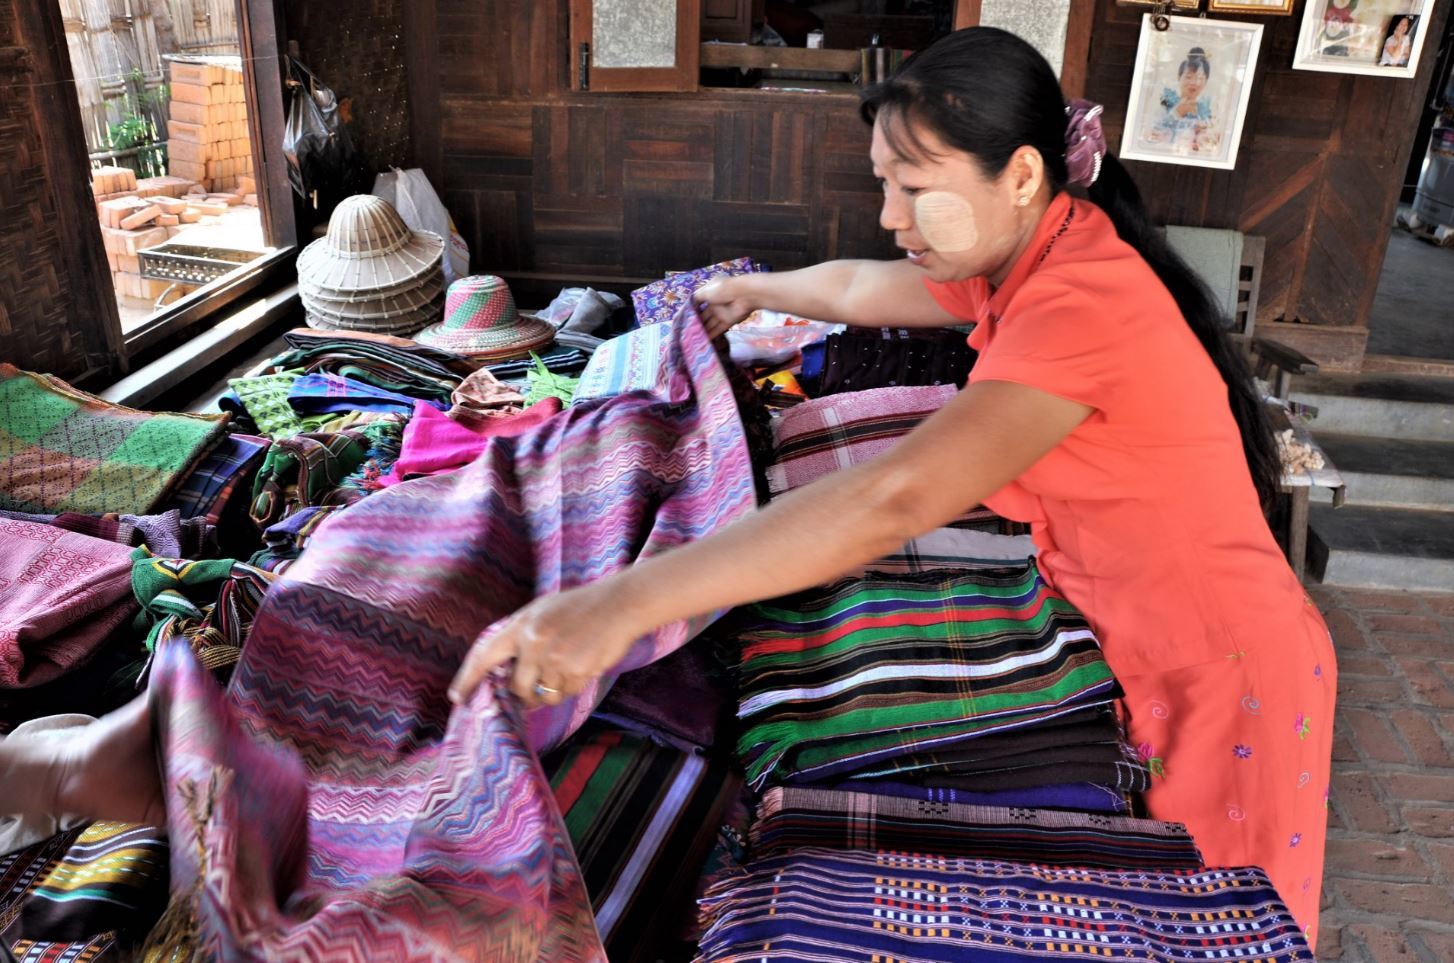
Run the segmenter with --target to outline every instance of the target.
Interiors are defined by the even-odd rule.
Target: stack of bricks
[[[137,179],[134,171],[116,166],[92,170],[92,183],[104,243],[116,293],[122,297],[153,302],[172,286],[172,282],[142,277],[140,252],[164,243],[191,225],[213,223],[230,208],[256,199],[235,192],[209,194],[202,186],[187,178],[172,176]],[[253,194],[256,188],[250,177],[244,177],[238,185]],[[179,290],[184,294],[194,288],[179,285]]]
[[[169,166],[171,173],[201,183],[209,192],[237,192],[240,180],[254,176],[244,83],[240,60],[236,58],[208,58],[171,62],[170,109],[168,127]]]

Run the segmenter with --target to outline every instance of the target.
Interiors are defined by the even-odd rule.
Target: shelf
[[[723,68],[768,69],[854,73],[860,69],[860,53],[856,50],[817,49],[713,43],[702,43],[700,61],[702,67]]]

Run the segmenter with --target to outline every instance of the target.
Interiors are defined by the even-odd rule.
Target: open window
[[[73,162],[87,167],[124,341],[131,352],[207,315],[253,284],[262,271],[286,258],[294,244],[291,200],[263,177],[265,144],[278,142],[282,119],[273,94],[260,98],[258,92],[278,83],[276,67],[251,54],[259,23],[271,34],[272,2],[219,3],[214,0],[114,0],[107,4],[73,0],[49,0],[60,8],[89,155]]]
[[[903,58],[953,30],[978,22],[980,0],[571,0],[572,89],[598,91],[690,90],[716,88],[800,91],[847,92],[887,75]]]

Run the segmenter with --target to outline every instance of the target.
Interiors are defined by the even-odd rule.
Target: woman
[[[1400,67],[1407,66],[1412,52],[1411,22],[1409,16],[1396,17],[1389,36],[1385,42],[1379,64]]]
[[[1078,104],[1070,119],[1055,74],[1028,44],[1001,30],[976,28],[954,33],[914,57],[889,81],[868,93],[862,112],[873,125],[871,158],[884,190],[881,222],[906,254],[900,261],[835,261],[798,271],[730,278],[699,291],[710,330],[719,334],[758,306],[859,325],[942,326],[972,321],[979,358],[967,388],[880,460],[834,474],[785,497],[709,539],[666,553],[590,586],[536,601],[477,642],[452,689],[462,699],[489,670],[514,658],[513,687],[524,699],[552,702],[578,691],[654,625],[820,585],[946,523],[977,502],[1032,526],[1045,578],[1089,618],[1122,685],[1128,731],[1157,774],[1146,800],[1153,816],[1188,823],[1209,865],[1261,865],[1314,941],[1322,867],[1334,700],[1334,657],[1327,629],[1278,550],[1260,506],[1275,491],[1278,463],[1259,397],[1225,334],[1211,296],[1156,232],[1125,169],[1105,151],[1096,107]],[[1065,191],[1070,182],[1089,186],[1090,203]]]
[[[634,640],[657,625],[818,585],[946,523],[977,502],[1032,524],[1044,576],[1089,617],[1124,688],[1128,729],[1159,773],[1146,800],[1154,816],[1187,822],[1210,865],[1261,865],[1314,939],[1322,856],[1334,684],[1331,640],[1268,533],[1258,501],[1272,492],[1277,462],[1257,397],[1223,333],[1211,297],[1156,233],[1126,172],[1105,151],[1096,109],[1078,106],[1070,119],[1054,73],[1034,49],[1004,31],[978,27],[951,35],[921,53],[867,97],[863,113],[873,124],[872,160],[885,189],[881,221],[907,255],[896,262],[834,262],[790,273],[730,279],[700,291],[710,329],[719,334],[761,305],[858,324],[942,326],[973,320],[980,358],[967,388],[884,457],[800,489],[709,539],[665,553],[591,585],[537,600],[479,638],[450,689],[461,702],[489,672],[513,660],[511,686],[526,703],[557,703],[618,662]],[[149,771],[133,757],[145,728],[143,709],[95,725],[59,767],[31,759],[12,775],[38,774],[33,792],[58,806],[122,805],[96,774],[102,768]],[[154,785],[127,785],[129,812],[155,796]],[[1090,186],[1091,204],[1065,192],[1070,182]]]

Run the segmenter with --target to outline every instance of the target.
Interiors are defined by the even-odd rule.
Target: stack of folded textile
[[[1033,566],[1027,568],[894,576],[874,573],[752,607],[740,634],[739,749],[751,785],[882,779],[925,786],[972,789],[1031,789],[1067,782],[1096,784],[1125,792],[1145,789],[1146,771],[1123,742],[1109,705],[1120,693],[1085,618],[1049,589]]]
[[[1205,870],[1156,868],[1095,869],[936,855],[916,848],[912,851],[800,848],[753,862],[744,874],[716,884],[703,904],[710,923],[699,944],[698,963],[814,960],[826,963],[871,960],[913,960],[922,963],[952,963],[1054,957],[1158,960],[1235,959],[1285,963],[1314,960],[1306,939],[1262,870],[1251,868]],[[1120,832],[1098,827],[1097,835],[1113,846]],[[1005,830],[1023,835],[1012,812]]]

